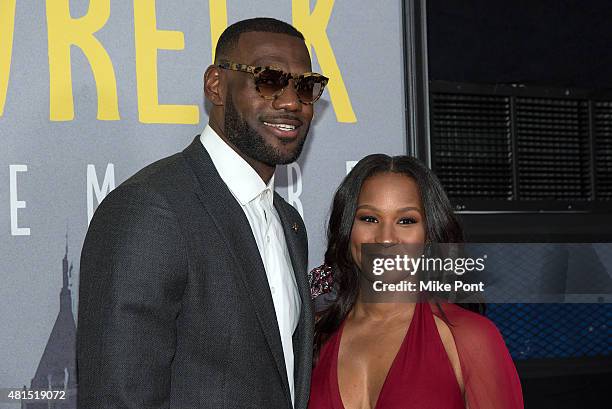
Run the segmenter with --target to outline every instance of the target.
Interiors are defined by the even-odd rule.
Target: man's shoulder
[[[111,206],[121,203],[125,205],[140,203],[172,202],[174,198],[180,201],[182,196],[194,190],[195,177],[191,171],[183,152],[179,152],[158,160],[144,167],[131,176],[109,193],[100,205]]]
[[[130,187],[137,188],[146,186],[152,188],[162,191],[171,191],[183,189],[193,185],[197,180],[195,167],[202,166],[206,166],[206,162],[200,163],[194,161],[194,157],[199,157],[204,149],[200,142],[200,135],[196,135],[195,139],[183,150],[167,157],[158,160],[144,167],[131,176],[118,187],[123,189]]]
[[[168,179],[173,179],[187,173],[187,165],[181,151],[170,156],[158,160],[144,167],[131,176],[119,186],[124,188],[129,186],[148,185],[161,185]]]

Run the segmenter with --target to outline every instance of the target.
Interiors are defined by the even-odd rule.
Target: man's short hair
[[[239,21],[227,27],[221,35],[217,43],[215,53],[215,63],[221,57],[225,57],[236,48],[241,34],[249,32],[262,32],[286,34],[304,40],[303,34],[291,25],[285,22],[273,18],[261,17]]]

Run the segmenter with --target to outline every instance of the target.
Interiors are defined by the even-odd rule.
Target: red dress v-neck
[[[409,328],[392,363],[379,395],[375,409],[465,409],[464,401],[451,364],[437,329],[430,306],[426,301],[417,305]],[[338,355],[344,322],[340,327],[329,339],[321,349],[317,366],[313,369],[309,409],[344,409],[338,385]]]

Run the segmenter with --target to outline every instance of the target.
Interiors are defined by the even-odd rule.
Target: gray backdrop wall
[[[0,213],[0,388],[30,387],[59,311],[59,295],[62,288],[62,261],[68,244],[67,262],[75,264],[70,279],[72,310],[76,315],[79,254],[91,213],[108,191],[148,163],[183,149],[207,122],[202,93],[202,74],[212,60],[212,44],[225,26],[237,20],[258,16],[272,16],[297,25],[312,44],[313,68],[331,77],[331,85],[316,106],[316,119],[303,154],[297,164],[277,169],[277,189],[304,217],[310,237],[310,268],[321,263],[325,243],[324,227],[332,195],[351,163],[374,151],[399,155],[406,152],[405,131],[401,12],[401,1],[265,0],[182,0],[60,0],[34,1],[0,0]],[[0,407],[17,407],[7,402],[0,402]],[[62,346],[72,353],[73,344]]]

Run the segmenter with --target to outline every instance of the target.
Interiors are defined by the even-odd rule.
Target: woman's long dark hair
[[[350,245],[351,234],[360,192],[364,181],[374,175],[389,172],[403,174],[413,179],[418,187],[425,216],[425,235],[427,241],[435,243],[463,243],[463,232],[458,220],[454,213],[450,202],[439,180],[432,171],[415,158],[407,156],[390,156],[382,154],[372,154],[359,161],[344,179],[335,194],[332,205],[330,218],[327,231],[328,245],[325,255],[325,264],[332,267],[336,297],[322,313],[315,326],[315,357],[326,339],[336,331],[356,302],[359,291],[359,272],[351,254]],[[482,304],[459,304],[464,308],[481,313],[485,311]]]

